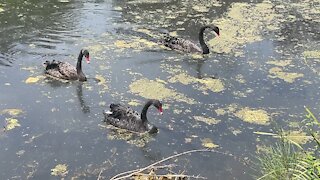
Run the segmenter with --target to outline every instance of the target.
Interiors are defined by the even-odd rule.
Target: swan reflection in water
[[[79,99],[81,109],[83,113],[90,113],[90,108],[86,103],[84,100],[83,92],[83,88],[82,87],[83,83],[81,82],[79,82],[76,89],[77,93],[78,101]]]
[[[47,77],[46,79],[46,83],[50,85],[53,88],[59,88],[61,87],[66,88],[71,85],[75,85],[76,83],[76,95],[80,104],[80,107],[83,113],[90,113],[90,107],[89,107],[84,99],[83,90],[83,82],[70,82],[62,81],[59,79],[54,79],[51,77]]]

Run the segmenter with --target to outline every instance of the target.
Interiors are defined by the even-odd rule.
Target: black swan
[[[183,39],[184,38],[179,38],[168,35],[166,35],[163,41],[163,44],[167,47],[172,48],[170,49],[177,50],[183,52],[190,53],[194,53],[209,54],[209,49],[207,45],[204,40],[204,31],[207,29],[213,30],[216,34],[218,37],[219,35],[219,28],[216,26],[212,25],[208,25],[200,28],[199,37],[199,42],[201,47],[200,47],[195,43],[189,40]]]
[[[158,129],[154,126],[149,123],[147,118],[147,114],[148,108],[152,105],[156,107],[160,113],[161,115],[162,113],[162,103],[158,100],[157,100],[152,99],[147,101],[142,110],[141,115],[137,112],[132,109],[132,108],[119,104],[111,104],[110,107],[110,111],[104,111],[103,113],[105,117],[105,122],[106,122],[116,127],[136,132],[143,133],[145,132],[154,133],[158,132]]]
[[[84,55],[86,59],[86,61],[88,64],[90,63],[89,54],[88,50],[81,50],[78,57],[76,68],[69,63],[67,62],[56,61],[54,60],[50,62],[51,61],[47,61],[44,63],[45,69],[45,73],[52,76],[56,78],[67,80],[73,80],[86,81],[87,79],[83,72],[82,71],[82,59]]]

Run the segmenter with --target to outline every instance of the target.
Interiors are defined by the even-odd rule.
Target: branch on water
[[[186,178],[201,179],[208,179],[205,177],[203,177],[199,175],[195,176],[196,175],[192,175],[176,174],[170,174],[162,175],[156,174],[158,175],[151,175],[142,173],[138,173],[133,176],[142,176],[146,177],[150,176],[160,178],[170,178],[168,179],[175,178]]]
[[[142,173],[144,171],[148,169],[150,169],[159,164],[169,160],[186,154],[198,152],[216,152],[216,151],[208,149],[199,149],[197,150],[193,150],[187,151],[174,155],[168,157],[154,163],[150,164],[150,165],[143,168],[138,169],[134,170],[128,171],[118,174],[110,179],[111,180],[119,180],[132,177],[138,173]]]

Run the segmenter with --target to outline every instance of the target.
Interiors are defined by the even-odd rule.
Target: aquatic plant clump
[[[214,118],[201,116],[193,116],[193,117],[196,121],[203,122],[209,125],[214,125],[219,123],[221,121]]]
[[[181,83],[185,85],[191,84],[195,85],[195,84],[199,87],[195,89],[197,89],[202,90],[204,94],[208,94],[207,93],[206,91],[210,90],[210,91],[218,93],[218,92],[222,92],[225,89],[224,84],[220,79],[208,78],[199,79],[195,77],[188,75],[185,73],[181,73],[172,77],[168,80],[171,83],[177,83],[177,82]]]
[[[59,176],[64,177],[68,174],[67,165],[65,164],[60,164],[56,165],[52,170],[51,168],[51,175],[55,176]]]
[[[130,84],[129,87],[131,92],[139,95],[145,98],[152,99],[168,99],[175,100],[180,102],[184,102],[189,104],[193,104],[197,103],[193,99],[189,98],[182,94],[172,89],[167,88],[163,83],[154,80],[150,80],[145,78],[136,81]]]
[[[241,3],[233,3],[230,9],[226,14],[225,17],[216,20],[215,19],[213,23],[220,27],[222,33],[220,37],[209,41],[209,43],[215,52],[224,53],[234,53],[237,55],[243,55],[242,47],[249,43],[263,40],[262,34],[262,30],[269,29],[271,30],[275,28],[273,24],[277,21],[276,20],[282,17],[281,14],[277,14],[273,8],[273,4],[269,1],[264,0],[262,3],[255,4]]]
[[[304,76],[303,74],[299,73],[289,72],[285,72],[282,68],[278,67],[274,67],[269,70],[269,77],[275,79],[273,78],[278,78],[284,80],[285,82],[292,83],[298,78],[300,78]]]
[[[264,110],[258,109],[260,110],[250,109],[246,107],[236,112],[235,115],[239,118],[246,122],[263,125],[268,125],[270,120],[270,118],[267,112]]]

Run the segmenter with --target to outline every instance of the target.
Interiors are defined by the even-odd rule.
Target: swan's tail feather
[[[114,113],[111,111],[105,111],[107,110],[103,111],[103,114],[108,115],[110,115]]]

